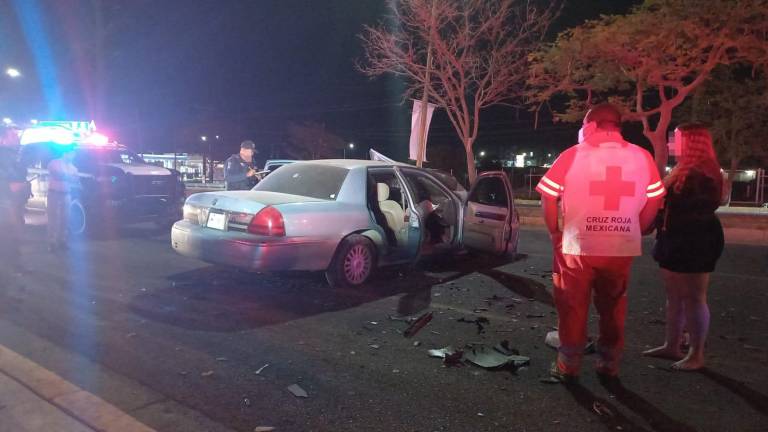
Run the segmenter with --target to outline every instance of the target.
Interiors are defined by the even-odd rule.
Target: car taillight
[[[251,221],[248,227],[248,232],[253,234],[267,236],[274,236],[278,237],[285,236],[285,229],[284,220],[281,213],[273,207],[267,206],[256,214]]]
[[[191,223],[199,225],[200,223],[200,216],[201,208],[188,204],[183,206],[183,219]]]

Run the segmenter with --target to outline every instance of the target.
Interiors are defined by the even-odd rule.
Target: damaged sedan
[[[357,287],[366,283],[377,269],[391,265],[413,263],[425,256],[450,253],[466,248],[496,254],[514,255],[517,249],[519,221],[514,205],[511,185],[504,172],[483,173],[465,198],[428,170],[393,162],[344,159],[304,161],[282,166],[249,191],[208,192],[191,195],[186,201],[182,220],[175,223],[172,229],[171,245],[178,253],[210,263],[258,271],[323,271],[332,286]]]

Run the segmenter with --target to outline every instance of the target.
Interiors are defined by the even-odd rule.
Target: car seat
[[[379,206],[386,219],[389,226],[395,233],[398,241],[403,237],[405,226],[405,213],[402,207],[396,202],[389,199],[390,187],[384,183],[377,183],[377,193]]]

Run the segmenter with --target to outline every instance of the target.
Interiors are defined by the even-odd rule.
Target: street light
[[[206,140],[207,142],[207,136],[204,136],[204,135],[200,137],[201,141],[205,142]]]
[[[21,76],[21,72],[17,69],[12,67],[10,67],[6,69],[6,73],[9,77],[13,78],[17,78]]]
[[[484,157],[486,153],[484,152],[486,151],[482,151],[479,153],[480,157]]]
[[[355,147],[354,144],[355,143],[349,143],[348,146],[344,148],[343,149],[343,156],[345,160],[346,158],[346,153],[347,147],[350,149],[350,151],[353,151]]]

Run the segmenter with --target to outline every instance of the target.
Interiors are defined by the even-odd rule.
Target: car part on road
[[[309,396],[307,392],[297,384],[293,384],[289,386],[286,389],[296,397],[301,398],[308,398]]]
[[[356,234],[352,234],[344,239],[339,246],[335,255],[330,265],[325,274],[328,281],[332,287],[343,288],[354,288],[359,287],[369,280],[376,266],[376,259],[375,248],[372,242],[364,236]]]
[[[255,372],[256,375],[260,375],[263,370],[267,368],[271,364],[265,364],[257,370]]]
[[[410,326],[404,331],[403,335],[407,338],[413,337],[415,335],[425,326],[432,320],[433,316],[433,312],[429,312],[420,316],[419,318],[412,322]]]
[[[516,350],[512,350],[508,348],[508,342],[504,341],[492,347],[482,344],[468,345],[464,352],[464,359],[478,366],[488,369],[496,369],[508,367],[512,367],[516,369],[522,366],[528,365],[530,361],[529,357],[519,355]]]
[[[530,358],[525,356],[521,356],[517,351],[509,348],[508,342],[506,340],[492,347],[484,344],[468,344],[464,350],[457,350],[451,346],[440,349],[427,350],[430,357],[443,358],[446,365],[451,366],[459,365],[465,363],[470,363],[486,369],[500,369],[511,367],[515,369],[529,364]]]
[[[462,317],[457,320],[458,322],[467,323],[474,323],[477,327],[477,334],[481,334],[485,332],[484,325],[489,325],[490,323],[489,319],[485,317],[479,317],[473,320]]]

